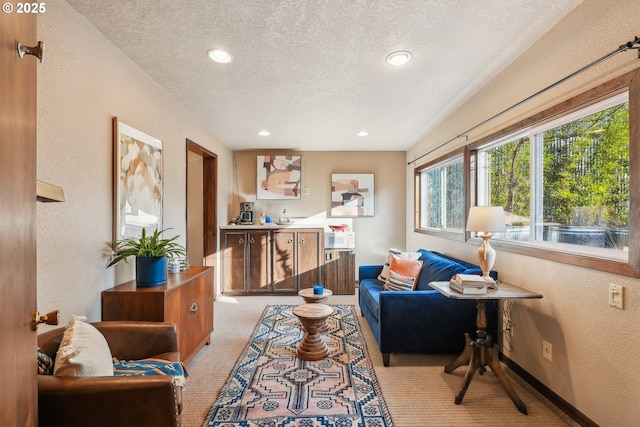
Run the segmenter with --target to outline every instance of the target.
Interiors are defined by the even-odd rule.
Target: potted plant
[[[186,249],[175,240],[180,236],[175,236],[171,238],[167,239],[161,237],[162,233],[168,229],[160,230],[156,229],[151,235],[147,235],[146,231],[143,227],[140,237],[118,240],[111,243],[113,249],[114,255],[111,261],[107,264],[107,268],[123,260],[126,262],[130,256],[136,256],[136,281],[138,286],[144,287],[159,286],[165,284],[167,280],[167,258],[172,259],[178,256],[186,256]]]

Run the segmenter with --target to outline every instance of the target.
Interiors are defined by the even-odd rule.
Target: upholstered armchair
[[[38,375],[38,415],[40,427],[53,426],[90,426],[94,427],[133,426],[139,427],[152,426],[180,426],[180,414],[182,409],[181,388],[177,385],[173,376],[165,375],[137,376],[70,376]],[[92,323],[105,337],[113,357],[121,360],[160,359],[172,362],[178,362],[180,357],[178,349],[176,326],[170,323],[152,322],[111,321]],[[38,346],[51,357],[55,357],[63,336],[64,328],[60,328],[38,335]]]

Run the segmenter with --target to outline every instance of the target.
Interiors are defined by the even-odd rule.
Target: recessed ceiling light
[[[364,131],[359,131],[357,134],[357,136],[363,137],[365,136],[369,136],[369,133],[370,132],[362,130]]]
[[[411,52],[407,51],[397,51],[387,55],[386,60],[387,64],[394,66],[401,66],[411,61],[412,57]]]
[[[212,49],[207,52],[207,53],[210,59],[216,62],[225,64],[228,63],[232,62],[233,58],[227,51],[220,49]]]
[[[270,132],[266,130],[261,130],[256,133],[260,136],[269,136],[270,134]]]

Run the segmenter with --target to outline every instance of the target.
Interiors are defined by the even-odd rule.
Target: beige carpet
[[[375,366],[376,374],[396,427],[457,426],[573,426],[577,425],[503,365],[517,392],[527,406],[529,415],[523,415],[518,411],[490,371],[483,376],[476,374],[461,405],[454,405],[454,396],[460,387],[465,371],[463,366],[451,374],[445,374],[442,367],[451,360],[453,355],[391,355],[391,366],[384,368],[379,350],[364,318],[358,317],[359,321]],[[182,422],[184,426],[193,427],[201,426],[211,405],[215,400],[251,335],[266,305],[271,304],[297,304],[303,302],[298,296],[244,296],[240,297],[221,297],[215,303],[215,324],[211,345],[204,347],[188,366],[190,375],[184,395]],[[328,302],[332,304],[357,304],[357,296],[332,296]]]

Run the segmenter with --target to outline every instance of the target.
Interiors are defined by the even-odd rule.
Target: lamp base
[[[495,281],[491,278],[489,274],[494,264],[496,256],[495,250],[491,247],[488,240],[492,237],[491,233],[481,233],[480,236],[483,240],[482,245],[478,248],[477,252],[478,256],[478,263],[482,269],[483,275],[483,279],[489,284],[495,284]]]

